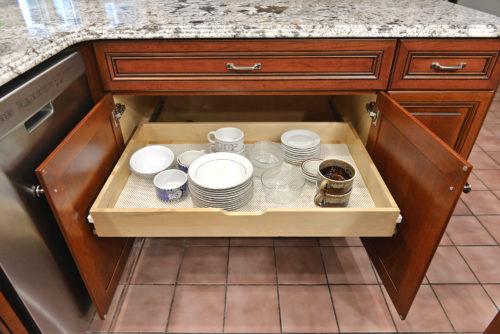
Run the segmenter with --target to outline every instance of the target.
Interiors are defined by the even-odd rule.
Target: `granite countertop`
[[[69,46],[82,41],[109,39],[194,38],[348,38],[357,37],[370,38],[425,37],[500,37],[500,18],[441,0],[259,0],[255,1],[239,0],[63,0],[56,1],[48,0],[29,1],[25,0],[0,0],[0,86]]]

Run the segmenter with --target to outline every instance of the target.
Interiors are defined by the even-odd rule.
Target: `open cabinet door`
[[[113,120],[112,113],[114,106],[113,98],[109,93],[96,105],[45,160],[36,170],[37,175],[64,237],[94,304],[101,318],[106,314],[119,281],[129,253],[132,239],[124,238],[99,238],[93,234],[92,227],[86,220],[90,208],[120,155],[124,146],[119,127]]]
[[[471,170],[471,166],[467,162],[388,95],[380,92],[376,103],[379,113],[376,125],[372,124],[367,143],[367,148],[374,162],[400,209],[403,220],[396,228],[395,235],[391,237],[375,238],[362,238],[363,243],[379,275],[401,318],[405,319],[443,234]]]

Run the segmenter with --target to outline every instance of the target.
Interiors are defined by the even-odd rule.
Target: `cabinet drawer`
[[[396,60],[390,85],[391,89],[495,89],[500,78],[500,67],[496,66],[500,48],[500,40],[487,40],[404,40],[400,42],[396,56]]]
[[[392,40],[320,40],[286,41],[282,40],[262,41],[221,41],[130,41],[96,42],[94,46],[105,89],[113,91],[159,91],[164,92],[256,92],[285,91],[298,92],[302,91],[365,90],[386,89],[396,42]]]
[[[128,145],[99,195],[90,211],[98,236],[241,236],[245,237],[268,236],[389,236],[393,234],[399,210],[360,140],[349,123],[249,123],[150,123],[141,125]],[[373,202],[373,208],[321,208],[313,206],[305,208],[295,207],[279,207],[249,212],[239,211],[231,212],[213,208],[178,208],[168,207],[142,208],[126,207],[118,208],[116,204],[131,175],[128,165],[129,158],[137,149],[149,144],[160,144],[206,143],[206,135],[209,131],[228,125],[244,130],[246,143],[268,140],[279,142],[281,134],[287,130],[297,128],[309,129],[317,132],[322,139],[322,143],[342,143],[346,144],[355,163]],[[261,181],[254,177],[254,183]],[[311,204],[314,196],[314,192],[311,197]]]

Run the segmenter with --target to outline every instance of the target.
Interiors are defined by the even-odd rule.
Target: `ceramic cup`
[[[189,167],[193,161],[207,153],[205,150],[190,150],[184,152],[178,156],[177,161],[178,169],[182,170],[183,172],[187,173]]]
[[[339,195],[332,195],[322,192],[317,192],[314,198],[314,201],[317,206],[324,207],[347,207],[352,190],[352,189],[347,192],[347,193]]]
[[[244,135],[243,131],[237,128],[229,127],[225,127],[219,129],[215,131],[211,131],[207,134],[207,138],[210,143],[215,146],[215,150],[218,152],[228,152],[242,154],[244,151]]]
[[[337,159],[327,159],[318,164],[318,171],[316,183],[317,192],[322,192],[331,195],[341,195],[350,192],[356,175],[356,169],[349,163],[343,160]],[[328,172],[336,169],[340,169],[344,177],[340,176],[336,173],[328,175]]]
[[[161,200],[167,202],[171,202],[178,201],[182,199],[187,195],[188,189],[188,178],[186,173],[180,170],[176,169],[170,169],[157,174],[153,180],[157,196]]]
[[[346,161],[338,159],[326,159],[319,164],[316,185],[317,192],[314,198],[315,204],[322,207],[347,207],[352,190],[353,181],[356,175],[356,171],[354,167]]]

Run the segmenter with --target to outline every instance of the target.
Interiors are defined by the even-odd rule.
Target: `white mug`
[[[241,153],[244,149],[244,143],[243,141],[244,135],[243,131],[237,128],[229,127],[225,127],[219,129],[215,131],[211,131],[207,134],[207,138],[210,143],[215,146],[215,150],[218,152],[222,152]]]

